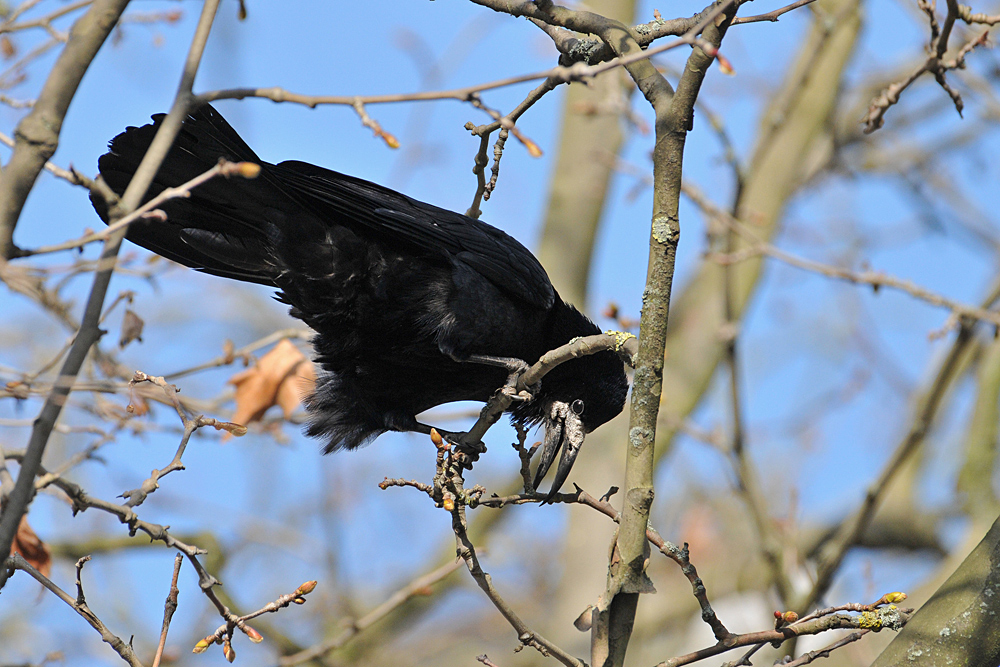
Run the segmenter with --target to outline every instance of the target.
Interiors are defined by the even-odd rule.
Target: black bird
[[[415,200],[379,185],[299,161],[270,164],[261,160],[216,110],[206,104],[189,115],[145,198],[183,183],[216,165],[220,158],[260,164],[257,179],[214,179],[196,188],[189,197],[162,204],[167,220],[138,220],[129,227],[127,239],[166,258],[210,274],[279,288],[277,299],[291,306],[290,314],[314,329],[315,360],[322,369],[314,393],[305,401],[311,419],[307,434],[327,439],[324,452],[358,447],[385,431],[428,431],[414,416],[434,406],[457,400],[487,401],[521,361],[532,364],[544,353],[578,337],[600,333],[597,325],[559,297],[538,260],[516,240],[486,223]],[[546,434],[534,481],[537,487],[561,449],[561,456],[550,494],[557,492],[568,475],[586,434],[621,412],[628,388],[623,365],[616,353],[604,352],[566,362],[547,374],[531,400],[512,404],[512,420],[528,425],[544,423]],[[116,193],[123,193],[164,117],[159,113],[149,125],[128,128],[113,139],[98,164],[102,177]],[[107,222],[106,203],[91,197],[98,214]]]

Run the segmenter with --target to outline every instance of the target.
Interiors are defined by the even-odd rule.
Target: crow
[[[430,431],[415,416],[436,405],[459,400],[487,401],[511,374],[538,360],[541,355],[576,338],[601,333],[592,320],[561,300],[540,263],[523,245],[502,231],[483,222],[411,198],[379,185],[300,161],[263,162],[214,108],[206,104],[186,116],[179,134],[146,195],[147,200],[212,168],[220,159],[261,165],[257,179],[214,179],[194,189],[188,198],[176,198],[161,205],[167,220],[142,219],[130,224],[127,239],[161,256],[209,274],[278,288],[277,299],[316,332],[313,345],[320,371],[314,392],[305,400],[310,419],[307,434],[325,439],[325,452],[357,448],[386,431]],[[568,477],[586,434],[621,413],[628,389],[623,363],[614,352],[607,351],[565,362],[547,374],[528,400],[515,401],[509,410],[512,420],[525,426],[543,424],[546,432],[534,482],[536,489],[561,450],[560,461],[549,494],[550,500]],[[98,159],[100,174],[115,193],[123,194],[165,115],[156,114],[152,124],[128,128],[110,141],[108,152]],[[108,222],[107,203],[92,194],[91,201],[103,221]]]

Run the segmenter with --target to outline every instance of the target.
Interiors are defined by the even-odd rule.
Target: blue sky
[[[763,466],[779,458],[800,480],[800,511],[810,516],[839,517],[856,502],[906,425],[907,388],[923,380],[929,363],[948,343],[926,337],[945,322],[946,313],[888,291],[879,294],[771,264],[745,323],[742,345],[751,443]],[[257,434],[221,445],[215,437],[196,437],[184,458],[188,470],[167,477],[139,514],[183,533],[211,528],[230,544],[260,541],[224,573],[240,583],[233,591],[247,608],[295,587],[333,559],[346,581],[376,580],[388,591],[435,551],[450,529],[444,516],[406,490],[384,493],[373,487],[383,476],[428,478],[434,462],[428,444],[414,436],[389,434],[362,452],[320,458],[317,445],[286,426],[287,445]],[[248,3],[249,17],[240,23],[235,2],[223,3],[195,89],[278,85],[300,93],[365,95],[462,86],[551,67],[555,51],[539,29],[466,2]],[[301,159],[381,183],[446,208],[465,211],[476,187],[471,162],[478,143],[462,126],[487,120],[481,111],[454,101],[369,107],[368,112],[404,144],[395,152],[373,137],[349,107],[308,108],[253,99],[216,105],[263,160]],[[813,258],[858,266],[862,261],[966,302],[977,302],[995,268],[995,257],[969,241],[946,213],[935,227],[890,178],[830,176],[790,206],[780,246]],[[54,163],[92,173],[110,137],[169,107],[199,7],[194,2],[134,2],[134,13],[181,9],[182,17],[175,25],[128,23],[116,43],[105,45],[85,79],[67,117]],[[176,269],[154,282],[116,276],[110,294],[136,289],[135,309],[148,322],[143,341],[120,354],[123,362],[157,376],[214,357],[228,337],[240,346],[293,323],[266,290]],[[794,50],[808,17],[800,11],[774,23],[734,27],[723,49],[738,72],[734,78],[711,72],[701,98],[720,115],[743,158],[752,150],[759,109]],[[507,143],[499,184],[482,217],[533,247],[539,231],[555,144],[560,90],[539,102],[517,125],[546,152],[535,160],[513,138]],[[595,258],[589,313],[596,318],[610,299],[637,317],[644,280],[650,192],[631,199],[632,177],[617,177]],[[86,570],[92,593],[115,630],[154,637],[173,554],[164,549],[95,559]],[[25,208],[14,241],[30,248],[73,237],[100,224],[84,193],[44,173]],[[111,499],[169,461],[177,438],[169,433],[122,438],[103,449],[108,465],[86,464],[77,472],[92,494]],[[30,370],[66,333],[23,298],[0,291],[0,367]],[[874,69],[907,62],[919,52],[924,27],[903,4],[879,3],[867,7],[868,21],[895,29],[865,32],[851,81]],[[0,622],[14,622],[25,603],[54,644],[66,637],[109,664],[116,661],[84,624],[54,598],[34,599],[36,587],[18,575],[0,598]],[[993,132],[958,160],[943,159],[940,167],[960,175],[979,208],[991,216],[997,209],[997,137]],[[685,175],[724,205],[733,187],[716,138],[700,119],[687,143]],[[92,511],[72,520],[60,502],[42,495],[33,506],[32,522],[46,541],[68,540],[82,531],[125,533],[112,519]],[[665,489],[689,483],[725,484],[725,465],[703,447],[684,440],[659,475]],[[867,371],[873,381],[810,425],[810,438],[785,428],[791,417]],[[678,275],[681,288],[704,247],[702,223],[694,209],[685,203]],[[499,480],[516,465],[508,430],[496,428],[491,452],[475,470],[482,480]],[[514,531],[558,534],[566,510],[518,508]],[[184,393],[216,396],[233,369],[222,369],[183,380]],[[928,478],[927,502],[947,502],[953,457],[936,454],[940,476]],[[707,427],[726,423],[725,391],[709,395],[695,419]],[[218,622],[208,612],[177,616],[178,638],[213,630]],[[485,103],[507,111],[530,89],[530,84],[485,93]],[[638,134],[629,140],[624,159],[646,167],[652,138]],[[869,364],[855,346],[859,326],[874,339],[885,363]],[[54,57],[33,65],[17,96],[32,97]],[[31,419],[40,404],[0,402],[0,418]],[[102,596],[123,578],[134,583],[137,605]],[[295,510],[330,503],[331,496],[351,499],[349,511],[336,506],[322,519]],[[942,92],[924,84],[886,118]],[[3,446],[23,447],[27,428],[0,428]],[[0,106],[0,129],[10,135],[22,112]],[[923,129],[926,136],[952,131],[958,118],[944,117]],[[35,646],[13,646],[0,660],[36,658]],[[190,570],[181,600],[202,608]],[[90,283],[79,276],[66,291],[81,304]],[[405,549],[383,549],[384,534],[405,535]],[[953,446],[964,412],[959,410],[942,442]],[[53,453],[73,452],[80,442],[56,437]],[[69,586],[71,565],[60,563],[53,576]],[[700,7],[683,2],[671,10],[686,16]],[[677,68],[685,54],[678,51],[661,60]],[[967,118],[980,113],[973,98],[967,101]],[[492,566],[509,567],[501,547]],[[280,580],[252,574],[279,568]],[[440,72],[428,74],[429,61],[440,58]],[[217,664],[218,651],[198,664]],[[41,260],[63,265],[67,255]],[[885,365],[901,370],[891,379]]]

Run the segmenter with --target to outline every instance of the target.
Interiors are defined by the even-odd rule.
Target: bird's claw
[[[471,441],[468,437],[468,433],[462,432],[460,433],[450,433],[445,436],[445,439],[469,459],[470,465],[468,466],[471,470],[471,463],[478,461],[479,456],[487,451],[485,444],[480,441]]]
[[[526,402],[533,400],[534,396],[531,392],[524,390],[517,391],[516,387],[508,384],[501,389],[502,394],[513,401]]]

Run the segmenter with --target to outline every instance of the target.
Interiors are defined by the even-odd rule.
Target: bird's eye
[[[577,399],[572,402],[571,407],[572,411],[577,415],[581,415],[584,411],[585,406],[583,400]]]

